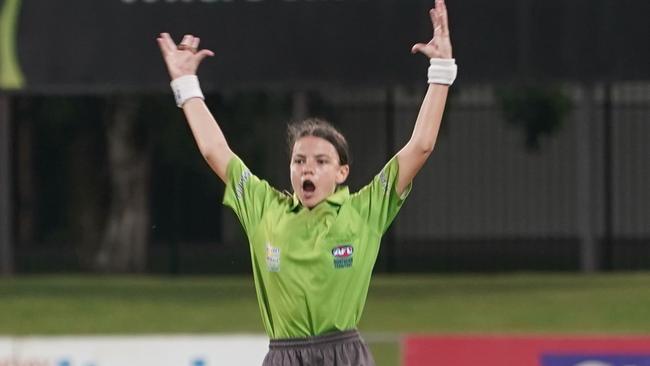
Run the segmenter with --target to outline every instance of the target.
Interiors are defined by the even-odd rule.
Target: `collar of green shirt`
[[[336,191],[324,200],[334,205],[341,206],[350,196],[349,190],[348,186],[340,186]],[[300,201],[295,193],[293,193],[292,200],[291,211],[295,210],[300,205]]]

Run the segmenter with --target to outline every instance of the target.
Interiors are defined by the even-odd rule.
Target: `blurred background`
[[[169,92],[168,77],[154,39],[160,31],[168,31],[179,40],[184,33],[196,33],[217,56],[204,62],[199,72],[209,105],[220,122],[233,148],[256,173],[280,189],[289,189],[286,123],[312,116],[328,118],[349,137],[354,160],[349,184],[354,191],[367,182],[409,138],[426,86],[426,59],[408,53],[411,44],[430,39],[429,1],[211,1],[60,1],[3,1],[2,26],[2,266],[5,273],[68,272],[241,273],[250,271],[245,238],[233,215],[220,204],[223,187],[203,161]],[[638,1],[469,1],[449,3],[454,50],[461,72],[451,94],[436,153],[416,180],[414,192],[385,240],[377,268],[379,272],[648,269],[650,252],[650,150],[645,142],[650,133],[650,48],[645,46],[650,27],[645,18],[649,3]]]
[[[434,1],[360,0],[111,0],[91,1],[1,0],[0,5],[0,273],[6,314],[0,323],[0,334],[171,333],[263,332],[255,301],[247,242],[236,217],[221,204],[223,185],[203,160],[169,89],[168,76],[154,38],[165,30],[178,41],[184,33],[196,34],[217,57],[206,59],[198,70],[207,103],[219,122],[231,146],[255,173],[280,189],[290,189],[286,137],[287,123],[315,115],[332,121],[349,139],[353,158],[349,187],[356,192],[408,141],[425,90],[427,59],[409,54],[411,45],[431,38],[431,24],[427,12]],[[436,150],[415,181],[412,194],[383,241],[365,316],[382,321],[367,323],[372,342],[389,344],[385,364],[398,361],[400,335],[406,332],[649,332],[650,298],[646,288],[650,258],[650,53],[648,45],[650,2],[639,0],[495,0],[448,1],[451,35],[460,75],[452,88]],[[534,313],[532,309],[549,310],[524,291],[536,288],[571,294],[594,287],[586,299],[565,298],[554,313]],[[143,306],[137,318],[118,314],[127,293],[155,308],[183,293],[188,301],[157,313]],[[205,313],[235,292],[234,303],[221,305],[242,311],[233,324]],[[605,298],[629,304],[629,312],[611,305],[593,308],[593,318],[578,319],[576,304],[597,303]],[[90,306],[44,319],[44,308],[57,309],[40,297]],[[464,310],[453,305],[457,296],[465,296],[464,305],[484,299],[483,308],[432,316],[433,309]],[[392,323],[390,314],[402,305],[416,320]],[[172,327],[143,314],[171,319],[174,309],[184,316]],[[529,309],[530,317],[517,318],[507,304]],[[403,294],[404,304],[391,304],[395,294]],[[578,322],[548,324],[565,316]],[[625,291],[624,295],[601,292],[604,288]],[[442,294],[455,285],[447,304]],[[501,291],[522,296],[505,300]],[[95,312],[115,315],[99,321]],[[449,318],[463,319],[462,324],[446,324]],[[74,326],[86,313],[89,322]],[[477,292],[496,296],[472,298]],[[115,300],[119,306],[103,308]]]

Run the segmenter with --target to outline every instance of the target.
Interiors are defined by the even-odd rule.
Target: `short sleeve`
[[[266,181],[260,179],[251,173],[238,156],[234,155],[229,162],[227,168],[227,181],[223,200],[223,204],[233,209],[247,234],[250,235],[259,223],[272,197],[274,190]]]
[[[364,187],[351,198],[351,203],[357,210],[362,217],[365,218],[369,226],[375,229],[377,233],[383,235],[389,227],[402,206],[412,187],[412,183],[410,183],[402,194],[398,195],[396,189],[397,179],[398,181],[399,166],[397,156],[394,156],[373,179],[369,184]]]

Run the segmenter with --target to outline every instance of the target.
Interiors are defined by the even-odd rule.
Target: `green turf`
[[[399,344],[397,341],[391,342],[369,342],[369,346],[376,363],[376,366],[394,366],[399,364],[399,360],[400,356],[399,351]]]
[[[518,332],[551,333],[646,333],[650,332],[650,274],[617,274],[592,276],[580,275],[525,275],[398,278],[383,278],[376,282],[368,302],[361,328],[373,331],[447,332],[514,333]]]
[[[634,334],[650,332],[650,274],[575,275],[522,274],[518,275],[408,276],[376,276],[373,280],[364,316],[359,328],[366,334],[387,334],[395,337],[406,332],[448,333],[621,333]],[[195,333],[263,333],[251,277],[112,277],[80,276],[76,277],[22,277],[0,280],[0,335]],[[389,339],[371,344],[379,365],[395,364],[398,351],[396,343]]]

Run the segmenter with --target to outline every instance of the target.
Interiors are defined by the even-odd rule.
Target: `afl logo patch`
[[[335,268],[344,268],[351,267],[353,262],[353,257],[354,249],[352,245],[340,245],[332,249],[332,254],[334,258],[333,263]]]
[[[353,246],[349,245],[345,245],[343,246],[339,246],[332,249],[332,255],[335,257],[348,257],[352,256],[354,249],[353,251]]]

